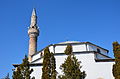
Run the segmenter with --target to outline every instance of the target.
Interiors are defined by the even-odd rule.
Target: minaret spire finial
[[[37,24],[37,19],[36,10],[37,9],[33,8],[31,19],[31,25],[29,26],[33,27],[31,26],[36,26]]]
[[[34,8],[33,7],[32,16],[36,16],[36,9]]]

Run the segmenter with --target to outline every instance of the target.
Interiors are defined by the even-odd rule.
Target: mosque
[[[50,52],[53,52],[56,60],[56,69],[58,73],[58,75],[62,74],[62,71],[60,70],[60,66],[63,62],[64,63],[65,58],[67,58],[66,54],[64,53],[64,49],[65,51],[67,45],[70,44],[72,45],[74,55],[75,55],[79,62],[80,61],[81,61],[82,69],[83,70],[85,71],[87,75],[85,79],[114,79],[112,72],[112,67],[114,63],[114,59],[108,56],[109,51],[106,49],[94,44],[90,42],[86,42],[72,41],[64,41],[66,42],[61,42],[56,44],[52,44],[45,47],[49,47]],[[32,74],[30,75],[35,77],[35,79],[41,79],[42,73],[42,65],[44,53],[45,48],[41,49],[43,50],[37,51],[37,39],[39,35],[39,29],[37,25],[37,18],[36,11],[34,8],[32,14],[31,18],[31,22],[30,26],[28,30],[29,40],[29,47],[28,52],[29,50],[28,57],[30,64],[30,68],[32,68],[34,70]],[[15,67],[17,67],[17,64],[12,65]]]

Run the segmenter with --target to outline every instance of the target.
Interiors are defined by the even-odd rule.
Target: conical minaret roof
[[[37,24],[37,17],[35,8],[33,8],[31,19],[31,23],[30,27],[34,27],[32,26],[38,27],[36,26]]]
[[[33,7],[32,16],[36,16],[36,9],[34,8]]]

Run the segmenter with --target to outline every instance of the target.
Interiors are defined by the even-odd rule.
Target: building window
[[[101,53],[100,49],[97,48],[97,52],[100,53]]]

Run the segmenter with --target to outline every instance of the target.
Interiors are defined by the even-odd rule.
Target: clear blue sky
[[[0,78],[4,77],[9,72],[11,77],[13,65],[11,64],[21,63],[22,59],[23,59],[25,54],[27,54],[28,50],[28,37],[27,32],[28,28],[27,28],[30,24],[30,19],[31,13],[33,8],[36,8],[37,12],[38,20],[38,25],[40,28],[40,35],[38,39],[38,50],[39,50],[48,45],[51,44],[62,42],[68,40],[75,41],[79,41],[83,42],[88,41],[100,46],[109,50],[109,56],[113,57],[112,48],[112,41],[116,41],[120,42],[120,0],[0,0],[0,46],[0,59],[1,63],[0,64]]]

